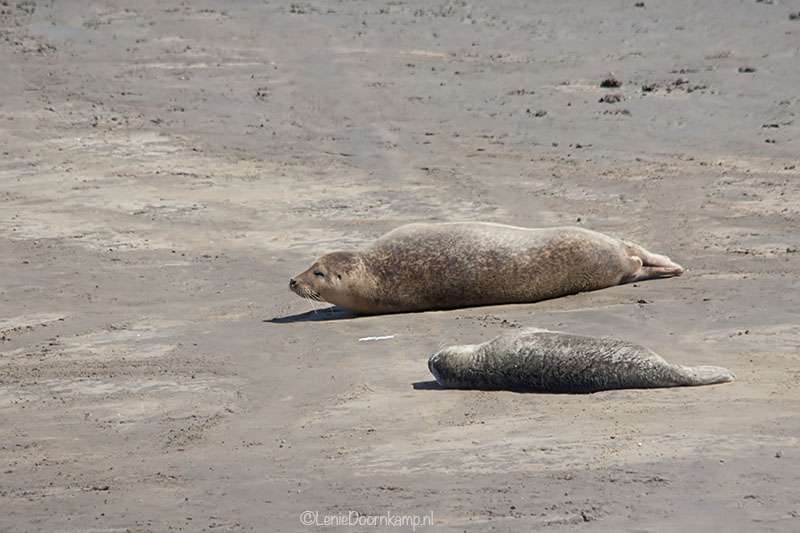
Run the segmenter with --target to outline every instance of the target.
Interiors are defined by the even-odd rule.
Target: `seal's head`
[[[473,360],[478,345],[457,345],[444,348],[429,358],[428,367],[430,371],[439,385],[444,388],[452,388],[457,381],[453,374],[463,368],[469,368]]]
[[[372,291],[365,272],[364,260],[358,252],[347,252],[341,251],[327,254],[318,259],[309,269],[291,279],[289,285],[290,290],[302,297],[318,301],[325,301],[358,313],[365,313],[369,307],[366,303]]]

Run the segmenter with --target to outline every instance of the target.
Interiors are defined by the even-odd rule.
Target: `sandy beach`
[[[0,531],[405,531],[444,531],[799,531],[800,513],[800,4],[793,1],[546,1],[536,2],[390,1],[51,1],[0,1]],[[530,304],[365,317],[305,301],[288,291],[288,280],[330,250],[357,249],[403,223],[478,220],[528,227],[575,225],[638,243],[687,267],[681,277],[646,281]],[[733,383],[705,387],[611,391],[582,395],[442,390],[433,381],[426,359],[443,346],[484,342],[503,332],[527,326],[622,339],[646,345],[674,363],[720,365],[737,373]]]

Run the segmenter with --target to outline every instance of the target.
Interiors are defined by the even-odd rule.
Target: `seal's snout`
[[[435,369],[435,365],[438,361],[439,352],[438,354],[438,351],[437,353],[430,357],[428,361],[428,366],[429,370],[433,373],[435,372],[434,367]]]
[[[441,352],[437,352],[437,353],[430,357],[428,362],[428,366],[429,370],[432,374],[439,385],[444,387],[443,381],[438,371],[440,363]]]
[[[297,281],[292,278],[291,280],[290,278],[289,287],[290,289],[294,289],[296,287],[297,283]]]

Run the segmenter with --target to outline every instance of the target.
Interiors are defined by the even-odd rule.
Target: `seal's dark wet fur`
[[[651,350],[627,341],[589,337],[536,329],[528,329],[502,335],[488,342],[477,345],[450,346],[429,358],[429,368],[439,385],[445,388],[492,390],[507,390],[523,392],[588,393],[609,389],[650,388],[704,385],[727,382],[735,379],[733,373],[723,367],[707,366],[688,367],[669,363]]]

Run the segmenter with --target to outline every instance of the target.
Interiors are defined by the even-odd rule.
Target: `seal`
[[[665,256],[652,253],[635,244],[582,228],[568,227],[532,229],[482,222],[414,224],[402,226],[379,238],[362,251],[339,251],[322,256],[307,270],[290,280],[290,289],[302,297],[331,303],[358,314],[374,314],[407,312],[498,304],[532,302],[649,278],[679,275],[685,270]]]
[[[576,335],[535,328],[526,329],[501,335],[483,344],[451,346],[436,353],[429,360],[428,365],[438,384],[445,388],[492,390],[508,390],[520,392],[585,393],[614,389],[671,387],[707,385],[732,381],[736,376],[726,368],[712,366],[689,367],[670,363],[648,348],[626,341]]]

